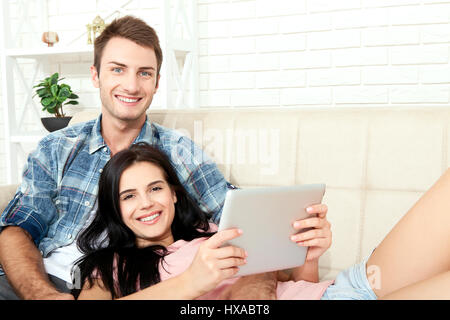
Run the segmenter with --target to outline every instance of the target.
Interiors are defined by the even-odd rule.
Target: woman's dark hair
[[[179,180],[175,171],[166,155],[162,152],[146,143],[137,143],[113,156],[104,167],[100,177],[98,195],[98,210],[91,224],[82,232],[77,241],[77,245],[84,255],[76,263],[74,268],[78,267],[81,286],[88,280],[91,287],[97,277],[101,280],[106,290],[110,291],[113,298],[125,296],[160,282],[159,263],[167,253],[167,249],[160,245],[153,245],[143,248],[137,247],[135,234],[125,224],[122,220],[119,201],[119,183],[122,172],[137,162],[149,162],[157,166],[165,173],[167,182],[176,193],[175,213],[171,228],[174,241],[181,239],[187,241],[201,237],[207,237],[213,235],[209,231],[208,214],[202,211],[196,203],[192,200]]]

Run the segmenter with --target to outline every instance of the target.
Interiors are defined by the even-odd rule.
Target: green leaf
[[[57,107],[58,109],[57,105],[58,105],[57,101],[53,101],[50,103],[51,104],[47,106],[47,110],[52,110],[56,111]]]
[[[48,89],[44,88],[40,89],[36,91],[37,95],[42,98],[49,94]]]
[[[48,98],[43,98],[41,101],[41,103],[43,106],[48,108],[48,107],[54,100],[54,98],[52,97],[46,97]]]
[[[53,108],[47,108],[46,111],[52,114],[56,113],[56,110]]]
[[[42,82],[38,84],[34,86],[32,87],[34,88],[41,87],[45,87],[45,82]]]
[[[73,93],[68,97],[71,99],[78,99],[79,97],[79,96]]]
[[[67,101],[67,97],[63,97],[59,96],[58,95],[57,100],[59,103],[63,103],[66,99]]]
[[[59,87],[57,84],[53,84],[50,89],[51,89],[51,91],[52,95],[56,97],[58,95]]]
[[[60,97],[69,98],[70,94],[71,96],[71,90],[66,87],[61,87],[61,88],[58,95]]]
[[[65,102],[65,105],[71,104],[69,105],[77,105],[80,103],[78,101],[72,100],[70,102],[69,100],[66,104]]]
[[[58,73],[54,73],[50,78],[50,81],[52,85],[53,85],[57,84],[59,76],[59,74]]]

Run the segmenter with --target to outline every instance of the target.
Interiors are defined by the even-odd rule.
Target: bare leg
[[[400,289],[383,297],[383,299],[399,300],[409,300],[428,299],[437,300],[441,299],[450,300],[450,270],[441,274],[439,274],[433,277],[408,286]]]
[[[374,292],[379,298],[410,285],[426,280],[450,270],[450,170],[447,170],[441,178],[418,201],[397,224],[374,251],[367,264],[367,277],[373,286]],[[373,270],[378,270],[379,274],[368,272]],[[379,276],[378,280],[373,278]]]

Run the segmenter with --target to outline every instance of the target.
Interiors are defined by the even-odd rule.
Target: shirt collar
[[[148,117],[148,115],[146,115],[146,120],[139,134],[134,141],[133,144],[140,142],[146,142],[153,146],[154,142],[154,128],[151,123]]]
[[[101,134],[101,123],[102,115],[100,114],[98,118],[97,118],[91,131],[91,141],[89,147],[89,153],[91,154],[95,152],[104,147],[108,147],[105,142]],[[146,120],[139,134],[136,138],[133,143],[134,144],[138,142],[146,142],[153,145],[153,139],[154,133],[153,131],[154,129],[147,115]]]
[[[97,118],[91,131],[91,138],[89,146],[89,153],[92,154],[102,148],[106,146],[106,144],[101,134],[101,123],[102,115],[100,114]]]

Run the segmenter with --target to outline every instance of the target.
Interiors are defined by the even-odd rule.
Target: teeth
[[[147,222],[152,220],[159,216],[161,214],[157,213],[156,214],[146,217],[142,219],[138,219],[143,222]]]
[[[131,103],[136,102],[140,99],[134,99],[122,97],[117,96],[117,98],[121,101]]]

